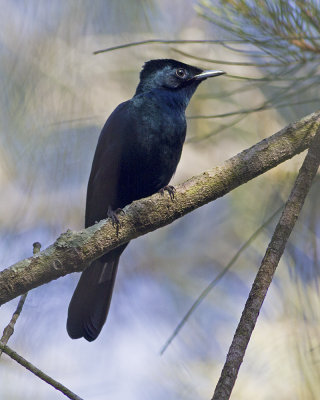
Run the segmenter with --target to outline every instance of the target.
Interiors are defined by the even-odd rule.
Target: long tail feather
[[[106,320],[110,305],[120,256],[125,246],[121,249],[118,248],[104,256],[94,261],[82,274],[72,297],[68,310],[67,329],[69,336],[73,339],[84,337],[86,340],[91,341],[95,340],[99,334]]]

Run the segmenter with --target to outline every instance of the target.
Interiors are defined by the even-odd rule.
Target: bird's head
[[[210,77],[218,76],[226,73],[222,71],[215,71],[211,70],[205,71],[199,68],[171,59],[157,59],[155,60],[151,60],[145,63],[140,74],[140,82],[136,91],[136,95],[156,89],[166,89],[170,91],[178,91],[181,89],[184,94],[190,99],[199,84],[204,80]]]

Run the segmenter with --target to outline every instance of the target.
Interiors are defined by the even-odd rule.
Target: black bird
[[[224,71],[207,71],[170,59],[159,59],[146,62],[140,74],[140,81],[132,99],[120,104],[113,112],[104,125],[97,144],[88,185],[85,218],[85,227],[89,227],[102,219],[109,217],[117,224],[117,212],[133,201],[153,194],[166,188],[172,196],[172,187],[167,186],[179,162],[186,133],[186,125],[185,110],[193,94],[200,83],[207,78],[224,74]],[[113,250],[91,263],[89,267],[83,271],[70,303],[68,311],[67,330],[70,337],[74,339],[83,337],[89,341],[95,340],[103,327],[108,313],[120,256],[128,242]]]

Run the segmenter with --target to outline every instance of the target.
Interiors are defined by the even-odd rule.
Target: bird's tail
[[[72,297],[68,310],[67,329],[69,336],[73,339],[84,337],[87,341],[92,341],[97,338],[106,320],[109,309],[120,256],[124,248],[114,250],[93,262],[87,269],[83,271],[77,286]]]

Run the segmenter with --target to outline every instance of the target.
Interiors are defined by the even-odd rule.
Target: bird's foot
[[[113,226],[116,226],[117,230],[118,231],[121,224],[119,220],[118,215],[123,214],[125,214],[123,210],[124,209],[118,208],[115,210],[113,210],[109,205],[107,213],[108,218],[110,218]]]
[[[159,190],[159,192],[162,196],[164,195],[164,191],[167,191],[169,195],[171,200],[173,201],[174,199],[176,190],[174,186],[170,185],[167,185],[165,186]]]

